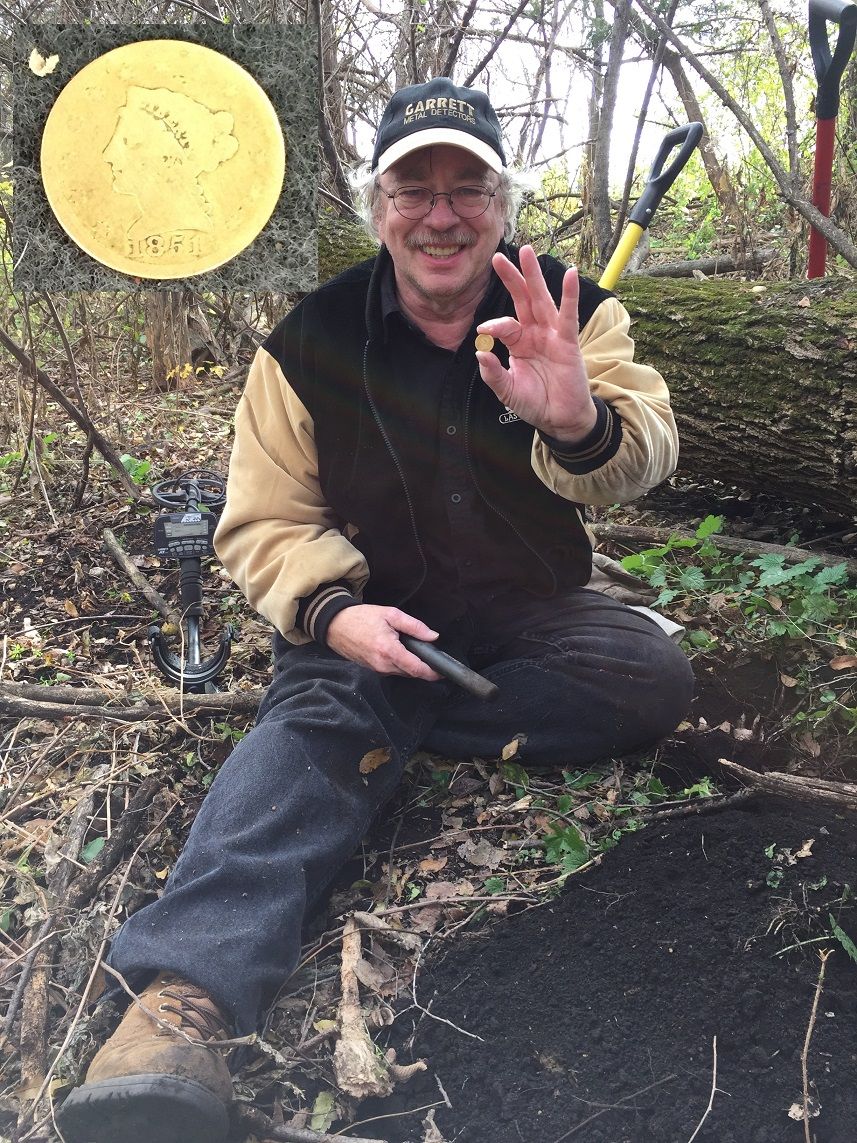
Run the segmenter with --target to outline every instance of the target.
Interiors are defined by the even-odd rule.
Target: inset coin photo
[[[37,45],[31,33],[17,36],[15,107],[15,285],[26,288],[128,288],[124,275],[146,286],[180,281],[207,275],[212,286],[295,291],[315,285],[315,208],[317,115],[315,42],[304,27],[286,26],[229,30],[164,27],[102,28],[83,40],[80,34],[94,29],[39,27]],[[271,55],[282,64],[283,55],[294,57],[289,67],[271,67]],[[93,50],[130,35],[132,40],[93,54]],[[223,45],[192,42],[200,34]]]

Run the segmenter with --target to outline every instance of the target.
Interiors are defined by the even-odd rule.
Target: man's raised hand
[[[567,270],[564,279],[559,310],[547,287],[535,253],[530,245],[520,249],[520,271],[502,254],[494,254],[493,267],[509,291],[518,317],[501,317],[481,323],[477,330],[502,341],[509,350],[509,368],[505,368],[492,352],[476,352],[482,378],[496,394],[500,401],[525,421],[548,435],[570,443],[583,439],[594,427],[597,414],[591,397],[585,365],[578,345],[578,307],[579,285],[576,269]]]
[[[345,658],[383,674],[408,676],[429,681],[438,681],[441,676],[406,649],[399,639],[399,632],[424,640],[433,641],[438,637],[438,633],[416,618],[396,608],[365,604],[358,604],[343,609],[333,618],[327,630],[326,642],[330,648]]]

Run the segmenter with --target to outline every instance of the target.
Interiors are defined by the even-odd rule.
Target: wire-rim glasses
[[[416,186],[404,186],[393,192],[383,192],[387,198],[392,200],[397,211],[402,216],[411,220],[416,220],[426,217],[433,209],[438,198],[446,196],[453,212],[460,218],[467,219],[478,217],[485,213],[496,193],[477,186],[466,186],[458,187],[449,192],[433,192],[428,188]]]

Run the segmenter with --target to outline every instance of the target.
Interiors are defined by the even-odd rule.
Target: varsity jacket
[[[419,498],[433,484],[407,418],[407,378],[393,376],[385,351],[379,284],[390,257],[383,247],[377,257],[345,272],[309,295],[282,320],[258,350],[238,409],[225,508],[215,535],[216,552],[250,603],[292,643],[321,639],[335,613],[357,601],[403,607],[441,627],[449,585],[431,583],[417,522]],[[677,461],[677,436],[665,382],[655,370],[634,361],[628,314],[614,297],[582,277],[580,304],[580,344],[598,413],[596,428],[574,447],[546,438],[508,412],[479,376],[476,360],[464,401],[464,443],[470,480],[490,516],[508,529],[507,567],[496,569],[498,578],[544,596],[589,582],[592,550],[582,505],[628,502],[672,474]],[[478,320],[514,313],[514,304],[494,274]],[[564,266],[544,255],[539,259],[550,293],[559,303]],[[502,244],[500,248],[517,264],[517,250]],[[508,364],[502,344],[493,349]]]

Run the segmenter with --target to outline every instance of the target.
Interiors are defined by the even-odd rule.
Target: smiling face
[[[378,231],[393,260],[399,297],[405,308],[430,311],[440,316],[468,309],[474,312],[486,289],[491,271],[491,259],[504,233],[504,220],[498,198],[493,198],[484,214],[476,218],[462,219],[455,214],[447,198],[439,198],[428,215],[418,220],[408,219],[399,214],[392,200],[381,197],[377,221]],[[487,166],[463,149],[445,144],[418,150],[392,166],[381,178],[382,189],[390,194],[402,186],[421,186],[436,192],[449,192],[461,186],[481,186],[490,191],[496,188],[498,178]]]

